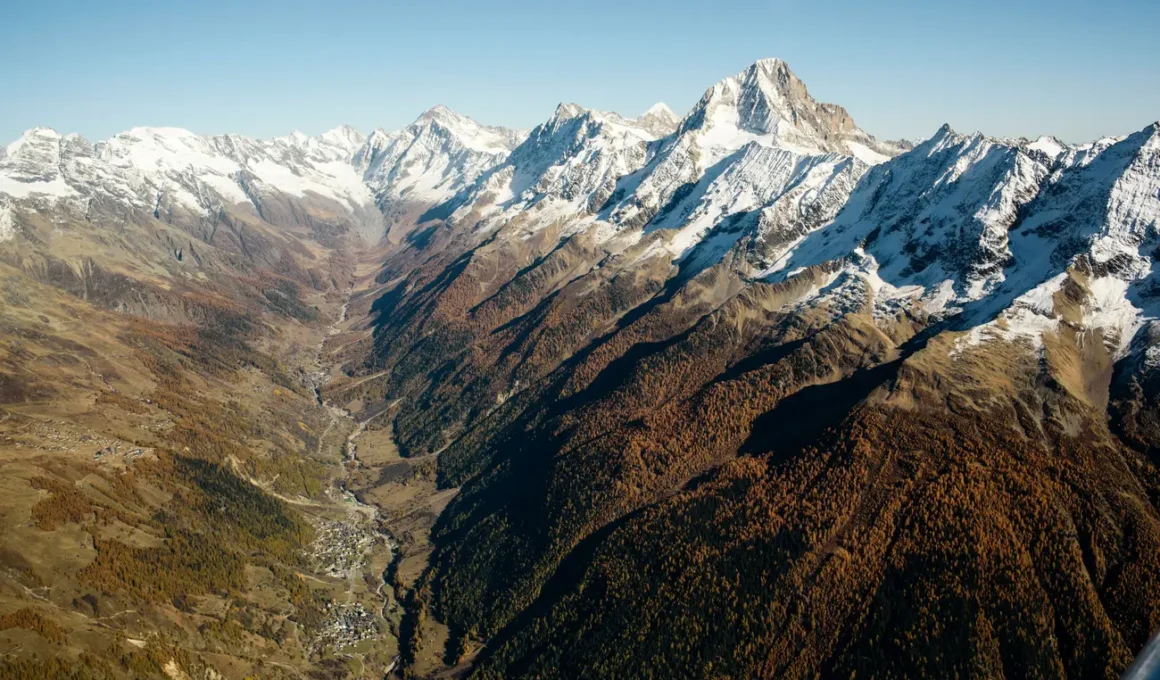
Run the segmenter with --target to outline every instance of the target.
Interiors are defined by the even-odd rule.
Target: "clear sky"
[[[100,139],[136,125],[180,126],[203,134],[233,132],[267,138],[297,129],[314,135],[345,121],[362,130],[401,127],[439,102],[485,123],[528,128],[547,118],[560,100],[635,116],[661,99],[682,115],[712,83],[763,57],[784,58],[817,98],[844,105],[866,131],[885,138],[926,138],[946,121],[959,130],[1006,136],[1053,134],[1072,142],[1135,131],[1160,118],[1160,0],[879,0],[701,0],[465,1],[364,2],[349,0],[260,2],[240,0],[0,0],[0,140],[10,140],[37,124]]]

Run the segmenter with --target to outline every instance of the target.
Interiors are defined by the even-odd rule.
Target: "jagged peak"
[[[752,134],[764,135],[775,132],[784,126],[801,127],[807,124],[816,124],[828,129],[816,131],[821,134],[850,132],[857,129],[853,121],[841,106],[821,104],[811,97],[804,83],[795,76],[784,61],[774,58],[758,60],[738,73],[723,79],[707,90],[702,98],[682,123],[684,129],[711,128],[723,123]]]
[[[561,102],[556,108],[552,117],[555,120],[564,120],[579,117],[591,113],[589,109],[574,103]]]
[[[722,83],[735,82],[747,88],[758,87],[768,84],[779,90],[784,90],[792,83],[802,83],[792,71],[787,63],[777,58],[767,58],[755,62],[737,74],[723,80]]]
[[[771,72],[783,70],[788,72],[789,68],[787,63],[781,59],[776,57],[767,57],[769,58],[757,59],[748,69],[755,69]]]
[[[934,150],[954,146],[962,145],[981,140],[992,143],[1012,147],[1018,147],[1024,140],[1002,140],[988,137],[977,131],[967,134],[961,133],[952,128],[949,123],[944,123],[931,137],[914,146],[915,149],[923,149]]]
[[[437,124],[449,129],[457,129],[465,127],[486,127],[469,117],[461,114],[442,104],[438,104],[420,114],[411,126],[425,127],[433,124]]]
[[[1025,139],[1019,140],[1021,145],[1028,151],[1039,152],[1050,158],[1057,158],[1071,147],[1054,136],[1044,135],[1033,140]]]
[[[615,120],[621,120],[621,117],[614,113],[600,111],[592,109],[573,103],[560,103],[557,107],[548,123],[549,126],[570,120],[583,118],[599,122],[610,119]]]
[[[575,125],[579,125],[581,129],[599,130],[601,135],[648,141],[652,141],[671,132],[675,127],[675,123],[654,118],[628,119],[614,112],[591,109],[572,103],[561,103],[557,107],[551,119],[537,128],[539,134],[553,135],[561,131],[569,130],[568,134],[573,134]]]
[[[598,123],[610,123],[618,125],[634,125],[639,121],[644,120],[646,116],[636,119],[628,119],[615,112],[592,109],[573,103],[561,103],[557,107],[550,121],[561,121],[579,118],[586,118]]]
[[[464,128],[485,127],[472,119],[459,113],[441,104],[432,107],[419,115],[410,127],[427,127],[433,124],[438,125],[450,130],[458,131]]]
[[[461,116],[445,105],[439,104],[431,107],[419,115],[417,121],[426,120],[437,120],[451,118],[458,118]]]
[[[948,124],[944,124],[930,139],[935,140],[946,138],[952,139],[958,142],[981,139],[1010,146],[1017,146],[1020,140],[1013,140],[990,137],[977,130],[967,133],[963,133],[956,130]]]
[[[1148,135],[1148,138],[1141,147],[1141,149],[1149,152],[1160,151],[1160,121],[1149,124],[1137,134],[1143,134]]]
[[[930,137],[923,141],[925,142],[938,142],[946,139],[959,138],[960,136],[949,123],[945,123]]]
[[[870,164],[882,162],[904,149],[900,145],[880,142],[858,128],[853,119],[843,107],[819,102],[812,98],[803,82],[795,76],[783,60],[771,58],[756,61],[739,73],[723,79],[707,90],[699,102],[681,122],[675,140],[685,140],[711,153],[699,156],[707,163],[717,162],[723,153],[736,149],[749,140],[758,139],[764,143],[808,154],[836,152],[857,157]]]
[[[680,119],[664,102],[659,102],[631,122],[646,130],[657,138],[665,137],[672,133],[679,127]]]
[[[364,141],[364,145],[368,145],[373,146],[387,142],[391,139],[396,136],[397,133],[387,130],[381,127],[377,127],[371,131]]]
[[[413,124],[406,129],[407,134],[419,135],[434,128],[437,136],[449,135],[465,146],[473,150],[490,154],[505,153],[512,149],[522,140],[524,133],[506,128],[487,126],[454,111],[448,107],[440,104],[429,109],[419,116]]]

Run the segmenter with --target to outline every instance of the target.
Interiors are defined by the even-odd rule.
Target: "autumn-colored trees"
[[[725,271],[707,271],[686,285],[660,290],[659,279],[627,275],[595,285],[558,288],[562,251],[535,261],[502,284],[476,278],[487,260],[476,254],[431,267],[394,291],[377,342],[393,397],[411,393],[396,419],[396,435],[411,454],[440,450],[439,483],[462,488],[438,523],[429,609],[454,632],[446,654],[454,661],[468,637],[489,641],[475,671],[483,677],[844,677],[1114,675],[1160,621],[1156,479],[1147,460],[1122,447],[1090,406],[1038,378],[1038,365],[1020,351],[971,358],[977,368],[949,366],[946,345],[923,354],[922,315],[893,319],[780,306],[813,280],[737,288]]]
[[[1050,448],[1022,437],[993,412],[990,418],[945,417],[881,407],[860,409],[840,428],[786,462],[763,456],[729,462],[696,486],[618,522],[577,566],[564,567],[525,617],[504,632],[478,668],[479,677],[916,677],[1075,675],[1116,678],[1160,617],[1160,538],[1154,511],[1131,500],[1133,483],[1125,468],[1105,463],[1112,451],[1092,434]]]

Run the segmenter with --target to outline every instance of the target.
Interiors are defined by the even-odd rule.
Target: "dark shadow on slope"
[[[778,464],[792,458],[805,447],[815,444],[830,430],[840,425],[856,406],[874,390],[893,381],[907,357],[922,349],[941,329],[933,328],[902,345],[899,359],[854,374],[848,378],[831,384],[807,387],[782,400],[776,408],[759,417],[753,427],[753,433],[738,452],[744,455],[772,454],[769,459],[772,464]],[[677,493],[694,489],[713,478],[717,471],[715,467],[702,471],[669,492],[615,519],[584,538],[563,558],[540,590],[536,599],[500,630],[477,659],[482,664],[528,627],[549,616],[555,606],[582,582],[599,549],[611,535],[647,510]],[[732,367],[730,379],[777,361],[808,340],[804,339],[772,348]],[[539,656],[533,651],[524,651],[509,670],[517,675],[526,670],[522,664]],[[651,347],[640,347],[647,356]],[[789,558],[781,564],[789,565]]]
[[[567,398],[554,401],[547,409],[548,415],[560,415],[602,398],[629,380],[636,365],[645,358],[680,342],[689,336],[712,311],[692,322],[686,330],[665,340],[634,344],[602,370],[586,388]],[[616,335],[660,306],[672,300],[699,270],[690,273],[680,268],[677,274],[666,281],[663,288],[643,303],[626,312],[617,322],[612,330],[594,339],[576,352],[560,366],[565,375],[581,364],[597,349]],[[566,380],[561,380],[560,385],[566,384]]]
[[[437,223],[430,226],[420,229],[408,233],[404,239],[407,244],[418,250],[425,250],[431,243],[435,234],[443,224]]]
[[[580,584],[598,549],[615,531],[629,523],[650,506],[646,505],[619,517],[581,540],[558,564],[554,572],[544,583],[534,601],[507,624],[490,640],[477,659],[476,665],[486,662],[493,654],[538,619],[546,617],[557,604]],[[523,658],[533,658],[534,654],[525,654]]]
[[[393,314],[401,309],[400,304],[407,293],[405,280],[372,303],[369,315],[372,319],[376,334],[390,323],[397,325],[399,321],[407,319],[425,298],[446,288],[465,271],[471,259],[471,251],[459,257],[442,270],[440,274],[420,289],[410,296],[406,306],[411,308],[411,312],[401,319]]]
[[[776,363],[805,345],[813,336],[812,334],[800,339],[767,347],[733,364],[711,382],[711,384],[727,382],[735,379],[746,373],[757,370],[766,365]]]
[[[617,208],[623,206],[627,198],[633,195],[645,178],[649,176],[666,156],[662,151],[668,147],[672,146],[680,136],[681,130],[679,129],[669,135],[647,143],[646,158],[650,159],[643,167],[617,178],[615,185],[609,197],[598,210],[597,216],[599,220],[608,221]]]
[[[417,224],[422,224],[429,221],[444,221],[450,218],[454,212],[467,203],[476,184],[473,184],[463,189],[458,193],[446,201],[430,208],[421,214],[416,220]],[[490,172],[479,178],[481,182]]]
[[[495,300],[520,282],[523,278],[537,269],[545,263],[555,254],[571,242],[572,236],[561,240],[545,254],[537,258],[533,262],[518,270],[514,276],[497,289],[494,293],[472,307],[468,311],[468,315],[473,315],[481,308],[489,302]]]
[[[750,435],[738,452],[744,455],[770,454],[771,463],[778,464],[791,459],[803,448],[816,441],[827,430],[837,426],[849,415],[850,411],[879,387],[892,381],[897,375],[903,360],[899,359],[873,368],[858,371],[846,379],[831,383],[806,387],[782,399],[775,408],[758,417],[755,421]]]
[[[653,218],[644,228],[645,234],[670,227],[660,226],[673,215],[681,213],[676,223],[683,222],[692,211],[695,206],[702,200],[713,182],[744,154],[744,148],[730,154],[707,169],[700,179],[695,182],[689,182],[682,185],[675,190],[665,205],[661,207]]]
[[[839,426],[852,410],[878,388],[893,383],[903,364],[910,356],[924,348],[933,337],[946,328],[940,324],[928,328],[900,347],[900,357],[889,362],[857,371],[845,379],[830,383],[805,387],[780,400],[776,406],[756,419],[749,437],[738,450],[740,455],[755,455],[770,454],[770,462],[776,465],[792,459],[804,448],[817,441],[826,431]]]

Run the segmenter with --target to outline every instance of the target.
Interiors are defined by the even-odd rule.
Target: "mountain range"
[[[336,660],[415,677],[707,677],[1119,676],[1160,624],[1160,123],[1086,144],[961,134],[946,125],[918,144],[875,139],[840,106],[817,102],[783,61],[767,58],[712,86],[683,118],[660,103],[635,119],[565,103],[532,131],[488,127],[438,105],[400,131],[350,129],[262,140],[139,127],[97,143],[38,127],[0,150],[0,257],[7,341],[0,350],[0,446],[27,496],[4,514],[14,539],[0,543],[6,608],[49,619],[68,643],[56,658],[109,664],[109,677],[133,676],[134,649],[94,652],[105,629],[87,594],[143,611],[117,634],[135,639],[158,626],[166,632],[142,648],[169,677],[258,672],[255,659],[291,639],[300,649],[260,672],[357,673]],[[226,557],[199,555],[203,563],[246,564],[204,583],[126,576],[133,549],[184,558],[191,540],[229,534]],[[94,440],[110,437],[155,451],[155,460],[110,474],[85,455],[61,462],[41,431],[47,418]],[[335,524],[384,534],[387,549],[330,576],[300,560]],[[333,642],[353,617],[338,598],[279,578],[287,572],[348,581],[346,605],[364,601],[383,649]],[[246,510],[276,507],[280,527],[236,525],[194,509],[226,492]],[[89,546],[84,558],[41,563],[65,532]],[[45,489],[66,506],[36,512]],[[230,423],[229,436],[212,436],[214,418]],[[34,581],[62,594],[37,600]]]

